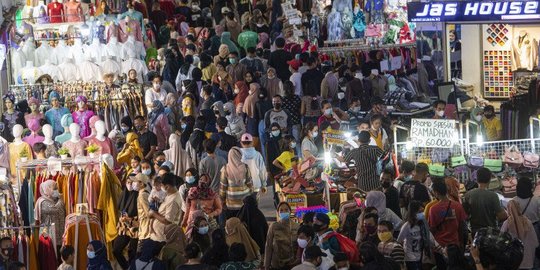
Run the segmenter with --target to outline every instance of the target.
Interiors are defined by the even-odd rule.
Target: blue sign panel
[[[431,2],[410,2],[407,4],[408,10],[408,19],[412,22],[432,22],[447,21],[456,22],[481,21],[486,22],[509,21],[523,21],[540,20],[540,6],[539,1],[468,1],[457,2],[445,1]]]

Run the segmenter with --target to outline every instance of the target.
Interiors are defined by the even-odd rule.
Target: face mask
[[[353,107],[351,110],[356,113],[356,112],[360,111],[360,107]]]
[[[340,99],[340,100],[344,98],[345,97],[345,93],[341,92],[340,91],[337,95],[338,99]]]
[[[494,114],[484,114],[484,116],[488,119],[490,119],[494,117]]]
[[[87,255],[89,259],[94,259],[95,257],[95,252],[93,251],[87,251]]]
[[[252,89],[251,91],[250,89],[248,92],[249,95],[252,95],[253,93]]]
[[[350,268],[346,267],[342,267],[344,268],[339,268],[336,270],[347,270]]]
[[[291,148],[295,148],[296,146],[296,142],[292,142],[290,145]]]
[[[58,190],[54,190],[52,194],[53,199],[54,198],[58,198],[59,196],[59,191]]]
[[[198,233],[204,235],[208,233],[209,227],[207,226],[203,226],[205,227],[199,227],[198,229]]]
[[[390,187],[391,185],[391,183],[389,182],[383,182],[382,181],[381,186],[386,189]]]
[[[444,115],[444,111],[437,111],[436,113],[439,117],[443,117]]]
[[[229,58],[229,63],[231,64],[235,64],[236,62],[236,58]]]
[[[313,138],[316,138],[318,136],[318,132],[313,132],[312,135]]]
[[[480,115],[476,115],[474,118],[476,122],[480,122],[482,120],[482,116]]]
[[[385,232],[381,233],[378,233],[378,237],[381,241],[382,242],[387,242],[391,240],[392,238],[392,233],[390,232]]]
[[[417,213],[416,216],[417,220],[425,220],[425,216],[424,213]]]
[[[274,79],[275,77],[275,75],[268,75],[269,80],[270,79]]]
[[[158,83],[154,83],[153,86],[155,90],[156,88],[156,90],[160,88],[161,85]]]
[[[237,94],[241,91],[239,89],[235,88],[234,91],[235,94]]]
[[[307,247],[308,243],[308,241],[304,239],[297,238],[297,242],[299,247],[303,249],[305,249]]]
[[[195,181],[195,177],[193,176],[186,176],[186,182],[190,184],[193,184]]]
[[[281,103],[275,103],[273,104],[275,109],[278,110],[280,110],[282,105]]]
[[[332,115],[332,108],[327,109],[325,111],[325,115],[329,116]]]
[[[152,169],[146,169],[142,171],[143,174],[149,176],[150,176],[152,171],[150,170]]]
[[[256,24],[258,28],[259,26],[259,28],[264,26],[264,24]]]
[[[124,132],[124,133],[128,131],[129,131],[129,127],[121,127],[122,132]]]
[[[231,114],[231,112],[230,111],[226,111],[224,112],[226,116],[232,115]]]
[[[283,220],[288,220],[290,216],[290,213],[289,212],[285,212],[283,213],[279,213],[280,219]]]
[[[280,132],[279,130],[275,130],[277,131],[272,131],[271,133],[273,137],[275,137],[279,136]]]
[[[139,184],[136,182],[135,181],[132,185],[132,190],[135,191],[139,191],[140,189]]]
[[[184,130],[186,129],[187,125],[188,124],[181,124],[181,129]]]
[[[404,177],[405,182],[406,181],[410,181],[412,179],[412,175],[407,175],[409,176]]]
[[[144,126],[142,125],[138,126],[136,126],[137,130],[140,131],[144,130]]]
[[[163,164],[165,162],[163,161],[158,161],[157,164],[160,168]]]
[[[263,95],[259,95],[259,99],[264,99],[266,97]]]
[[[312,226],[315,232],[319,232],[319,231],[323,230],[325,225],[317,224],[313,224],[313,226]]]
[[[213,111],[215,115],[220,115],[220,111],[219,110],[215,110]]]
[[[377,228],[376,226],[368,225],[364,225],[364,228],[368,234],[372,234],[376,232]]]
[[[126,187],[127,191],[131,191],[134,189],[132,187],[134,186],[132,184],[128,184],[127,182]]]

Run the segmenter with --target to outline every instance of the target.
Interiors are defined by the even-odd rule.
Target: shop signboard
[[[305,208],[308,206],[307,201],[307,196],[304,194],[287,194],[286,197],[286,202],[290,205],[291,209],[293,212],[298,208]]]
[[[467,0],[465,1],[441,1],[419,2],[408,2],[407,4],[409,21],[414,22],[484,22],[507,21],[528,21],[540,19],[540,0],[532,1],[510,1],[506,0],[500,1],[476,1]]]
[[[453,148],[455,141],[455,136],[456,132],[454,120],[434,119],[419,119],[413,118],[411,122],[410,138],[413,144],[418,147],[435,148]]]
[[[347,141],[347,137],[345,136],[345,132],[340,130],[329,129],[325,131],[323,131],[324,138],[326,139],[326,143],[330,145],[339,145],[343,146],[346,142]]]

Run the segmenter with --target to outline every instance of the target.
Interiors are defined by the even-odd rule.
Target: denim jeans
[[[265,125],[264,120],[260,120],[259,123],[258,127],[260,144],[261,146],[261,153],[266,163],[265,145],[266,134],[265,133]]]

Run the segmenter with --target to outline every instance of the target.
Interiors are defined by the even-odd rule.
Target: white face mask
[[[337,95],[338,99],[341,99],[339,100],[344,99],[345,95],[345,93],[341,92],[340,91]]]
[[[332,115],[332,108],[327,109],[325,111],[325,115],[329,116]]]
[[[237,94],[241,91],[239,89],[235,88],[234,91],[235,94]]]
[[[253,92],[254,91],[250,90],[248,91],[249,95],[253,94]]]
[[[307,247],[308,241],[304,239],[297,238],[297,242],[299,247],[303,249],[305,249]]]
[[[157,90],[160,89],[161,84],[159,83],[153,83],[154,90],[155,89]]]
[[[438,111],[436,112],[439,117],[443,117],[444,115],[444,111]]]
[[[480,122],[482,119],[482,115],[477,115],[473,118],[478,122]]]
[[[132,190],[134,191],[138,191],[140,190],[139,183],[137,182],[133,182],[132,185]]]
[[[313,138],[316,138],[318,136],[318,132],[313,132],[312,135]]]

